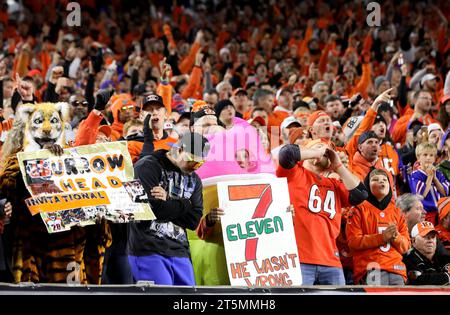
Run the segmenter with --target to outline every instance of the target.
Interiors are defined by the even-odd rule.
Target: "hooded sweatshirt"
[[[130,105],[134,106],[137,104],[125,95],[127,94],[120,95],[112,104],[111,108],[111,112],[114,120],[112,125],[111,126],[112,129],[119,134],[120,134],[120,137],[123,136],[123,128],[124,124],[119,121],[119,113],[122,107],[125,106],[130,106]],[[114,139],[112,140],[116,140],[118,139]]]
[[[390,186],[388,195],[379,202],[369,189],[369,198],[361,204],[352,208],[348,216],[346,230],[348,245],[353,252],[354,274],[354,284],[364,282],[367,271],[374,268],[401,275],[406,282],[406,268],[402,260],[402,255],[409,249],[410,243],[407,226],[404,218],[399,208],[396,207],[392,196],[392,190]],[[386,243],[383,241],[382,232],[392,223],[396,223],[399,234],[393,242]],[[370,172],[365,179],[365,187],[370,187],[369,182]]]
[[[186,233],[186,229],[196,230],[202,216],[203,209],[202,182],[196,173],[185,174],[168,159],[165,150],[159,150],[153,154],[140,159],[134,167],[135,178],[140,180],[148,196],[151,207],[157,219],[150,221],[132,222],[129,226],[128,251],[131,256],[144,256],[156,254],[172,257],[190,257],[189,244]],[[160,185],[167,192],[167,200],[163,201],[153,198],[150,192],[152,188]]]

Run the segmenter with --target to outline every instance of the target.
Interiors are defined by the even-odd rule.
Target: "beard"
[[[327,169],[330,165],[331,164],[328,158],[327,157],[323,157],[319,160],[316,160],[313,162],[314,166],[318,167],[322,169]]]

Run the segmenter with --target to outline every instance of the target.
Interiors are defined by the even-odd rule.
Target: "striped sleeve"
[[[415,194],[423,194],[424,191],[426,186],[424,175],[419,172],[420,171],[416,171],[412,173],[410,183],[410,188],[412,193]]]
[[[445,197],[449,195],[450,183],[443,174],[443,173],[438,170],[436,171],[436,175],[440,183],[442,183],[443,186],[446,193]],[[445,196],[440,196],[443,197]]]

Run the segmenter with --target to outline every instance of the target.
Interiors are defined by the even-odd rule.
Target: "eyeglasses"
[[[200,168],[205,162],[205,160],[201,160],[199,161],[194,159],[190,154],[185,154],[187,162],[192,162],[196,163],[192,165],[193,169],[196,170]]]
[[[77,107],[81,105],[81,106],[86,107],[88,106],[88,102],[86,101],[73,101],[71,104],[72,106]]]
[[[132,109],[136,106],[130,105],[126,106],[122,106],[121,109],[123,111]]]

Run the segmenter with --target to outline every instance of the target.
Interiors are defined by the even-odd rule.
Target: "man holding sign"
[[[195,281],[187,236],[186,229],[195,230],[199,223],[203,210],[202,183],[195,171],[203,164],[209,151],[209,142],[199,134],[189,132],[182,135],[170,151],[160,150],[138,161],[135,166],[135,176],[140,179],[149,199],[157,220],[134,223],[130,224],[128,244],[129,260],[134,279],[138,281],[152,281],[156,284],[169,285],[195,285]]]
[[[206,218],[206,224],[210,224],[210,221],[217,221],[218,217],[223,214],[220,219],[225,250],[228,273],[231,285],[252,287],[271,286],[287,287],[302,284],[302,280],[292,217],[287,182],[285,178],[277,178],[270,174],[260,174],[237,180],[218,182],[217,187],[219,204],[225,211],[218,209],[212,211]]]
[[[279,157],[279,167],[277,171],[277,177],[287,177],[290,197],[295,209],[294,225],[303,281],[303,285],[346,285],[337,247],[335,241],[339,234],[340,229],[342,208],[360,204],[368,195],[364,184],[342,164],[338,155],[324,140],[318,139],[309,141],[303,148],[297,145],[287,145],[281,149]],[[342,181],[325,177],[323,173],[330,170],[338,174]]]

